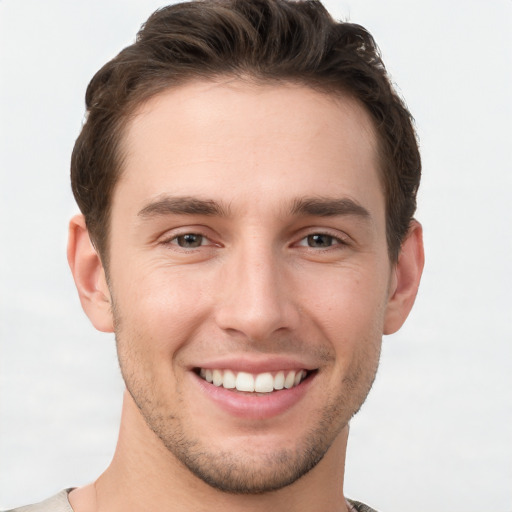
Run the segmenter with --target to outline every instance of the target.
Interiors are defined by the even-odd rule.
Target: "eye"
[[[300,241],[298,245],[302,246],[306,246],[312,248],[328,248],[332,246],[337,245],[343,244],[343,241],[331,235],[323,233],[315,233],[309,235],[305,237]]]
[[[204,236],[199,234],[193,233],[185,233],[187,234],[180,235],[173,238],[173,239],[169,242],[183,248],[190,249],[197,248],[205,244],[207,240]]]

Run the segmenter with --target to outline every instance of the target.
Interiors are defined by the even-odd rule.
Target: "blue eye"
[[[204,239],[203,235],[191,233],[186,233],[188,234],[181,235],[174,238],[172,242],[183,248],[196,248],[202,246]]]

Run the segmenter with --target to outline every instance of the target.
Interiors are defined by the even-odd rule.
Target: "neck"
[[[119,439],[112,462],[105,472],[93,484],[73,491],[70,495],[70,502],[75,512],[127,512],[145,510],[179,511],[186,510],[217,512],[254,512],[272,510],[286,510],[292,512],[343,512],[347,510],[343,494],[344,465],[348,433],[348,425],[341,431],[321,461],[310,471],[294,483],[279,490],[255,495],[244,495],[229,494],[213,488],[195,476],[172,455],[148,427],[129,395],[125,394]]]

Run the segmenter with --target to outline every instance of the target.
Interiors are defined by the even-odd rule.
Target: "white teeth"
[[[239,372],[236,379],[236,389],[239,391],[254,392],[254,378],[251,374],[244,372]]]
[[[284,373],[283,371],[279,371],[276,375],[274,379],[274,389],[279,390],[283,389],[284,387],[285,378]]]
[[[306,370],[290,371],[278,371],[274,376],[271,372],[266,372],[254,375],[246,372],[240,372],[236,373],[231,370],[211,369],[205,369],[201,368],[198,373],[202,378],[218,387],[222,386],[227,389],[235,389],[244,392],[269,393],[275,390],[289,389],[301,383],[307,375]]]
[[[216,386],[221,386],[223,383],[223,372],[217,369],[213,370],[213,384]]]
[[[284,386],[286,389],[290,389],[294,384],[295,378],[295,373],[294,371],[290,371],[286,376],[284,384]]]
[[[225,370],[224,373],[223,387],[227,389],[232,389],[236,387],[236,378],[235,374],[231,371],[229,370]]]
[[[272,392],[274,389],[274,380],[271,373],[261,373],[263,374],[258,374],[255,380],[254,387],[255,391],[264,393],[268,392]]]

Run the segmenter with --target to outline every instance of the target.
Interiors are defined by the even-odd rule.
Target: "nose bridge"
[[[228,331],[236,331],[251,340],[258,340],[263,339],[280,329],[292,328],[296,318],[294,313],[287,282],[283,273],[283,259],[269,241],[259,236],[252,236],[233,250],[225,265],[223,300],[219,303],[217,315],[219,327]]]

